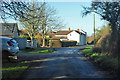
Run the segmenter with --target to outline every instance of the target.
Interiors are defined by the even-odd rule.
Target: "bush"
[[[50,38],[46,38],[46,41],[53,40]]]
[[[31,37],[27,35],[20,35],[19,38],[27,38],[27,39]]]
[[[33,37],[37,39],[43,39],[40,37]]]
[[[112,58],[108,56],[105,55],[105,53],[100,53],[102,54],[96,53],[92,53],[95,52],[97,50],[99,50],[99,48],[96,48],[88,47],[83,50],[82,51],[83,54],[89,57],[89,59],[90,59],[94,62],[98,64],[101,68],[106,69],[108,71],[110,72],[108,73],[116,74],[119,70],[120,66],[120,62],[118,62],[118,60],[114,58]],[[94,50],[94,51],[93,52],[93,50]]]
[[[62,47],[62,45],[60,41],[61,40],[50,40],[50,45],[48,46],[53,47]]]
[[[77,42],[78,41],[73,41],[69,40],[71,41],[65,40],[60,42],[62,43],[62,47],[67,47],[72,46],[76,46]]]
[[[93,47],[95,48],[92,48],[92,53],[101,53],[101,48],[97,47]]]
[[[90,56],[92,57],[90,58],[97,57],[100,55],[98,53],[94,53]]]

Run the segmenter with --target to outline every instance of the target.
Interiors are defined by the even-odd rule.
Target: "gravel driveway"
[[[42,80],[40,79],[56,80],[60,79],[61,80],[65,79],[69,80],[73,79],[72,80],[78,79],[76,80],[86,79],[90,79],[91,77],[91,80],[94,78],[94,79],[98,78],[103,79],[109,78],[110,80],[111,76],[106,73],[106,72],[101,69],[100,69],[95,66],[83,56],[81,54],[81,50],[79,50],[85,48],[83,47],[79,47],[75,48],[55,48],[58,50],[54,52],[49,54],[41,54],[43,55],[37,54],[19,54],[18,53],[19,57],[23,57],[23,59],[31,61],[31,65],[30,66],[27,70],[27,71],[24,72],[22,76],[22,79],[27,80],[35,78],[34,79]]]

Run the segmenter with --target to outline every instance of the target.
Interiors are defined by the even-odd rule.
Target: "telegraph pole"
[[[94,20],[94,47],[95,45],[95,14],[93,14]]]

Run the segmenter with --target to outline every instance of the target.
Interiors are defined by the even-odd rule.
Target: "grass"
[[[14,78],[15,79],[20,78],[21,74],[28,68],[29,64],[29,62],[21,61],[23,62],[11,63],[3,63],[2,66],[2,78],[5,79]]]
[[[99,66],[104,69],[109,71],[110,73],[115,74],[116,74],[118,70],[120,67],[120,63],[118,62],[119,61],[114,58],[112,58],[103,54],[104,53],[99,54],[101,53],[93,53],[93,48],[95,47],[87,47],[83,50],[82,51],[83,55],[88,56],[86,57],[90,57],[88,58],[90,59],[94,62],[98,64],[98,66]]]
[[[48,49],[42,48],[38,48],[36,49],[25,49],[20,51],[23,53],[36,54],[47,54],[57,50],[53,49]]]
[[[88,47],[86,47],[83,51],[82,49],[82,53],[86,56],[88,56],[92,54],[92,46]]]

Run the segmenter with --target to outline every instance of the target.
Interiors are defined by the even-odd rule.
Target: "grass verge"
[[[73,48],[85,46],[86,45],[78,45],[74,46],[69,46],[69,48]]]
[[[21,74],[27,69],[30,64],[29,62],[23,61],[22,62],[12,63],[8,62],[10,63],[3,63],[2,66],[2,79],[8,80],[12,78],[13,80],[13,78],[16,79],[20,78]]]
[[[25,49],[20,51],[23,53],[36,54],[47,54],[57,50],[53,49],[48,49],[42,48],[38,48],[36,49]]]
[[[113,74],[116,78],[118,71],[118,70],[120,67],[120,62],[118,62],[118,60],[114,58],[112,58],[103,54],[104,53],[93,53],[94,48],[93,50],[93,48],[95,47],[86,47],[83,51],[82,49],[82,53],[83,55],[88,57],[92,62],[97,63],[97,65],[105,70],[106,70],[111,74]]]

